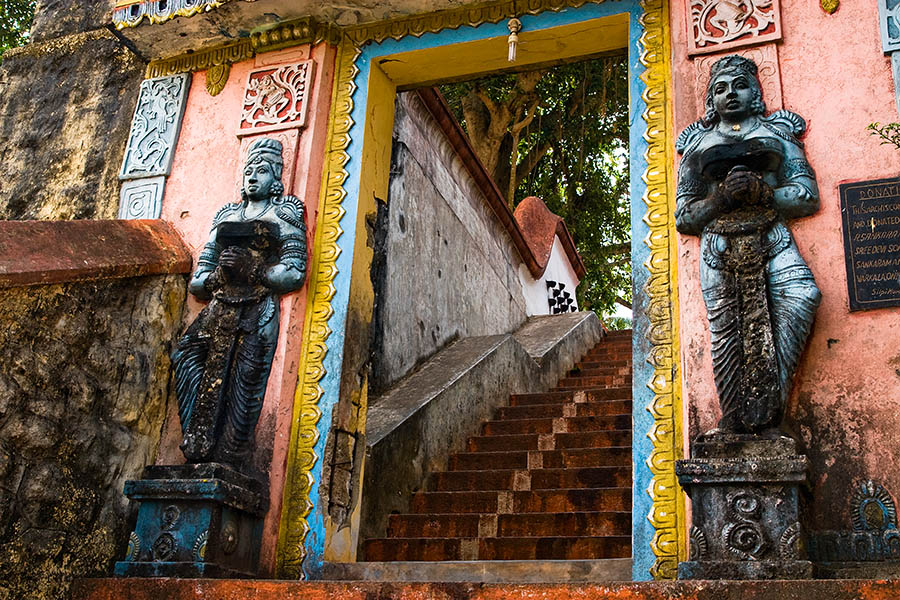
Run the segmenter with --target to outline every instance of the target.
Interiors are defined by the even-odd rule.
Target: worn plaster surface
[[[812,499],[808,513],[812,529],[850,529],[848,499],[853,481],[870,478],[882,482],[892,494],[900,494],[900,452],[895,434],[900,427],[900,313],[895,308],[849,313],[838,187],[840,181],[893,177],[900,169],[900,152],[869,135],[865,126],[873,121],[890,122],[898,118],[889,58],[881,52],[877,6],[870,3],[843,3],[837,12],[829,16],[816,3],[784,0],[781,12],[785,40],[777,47],[785,108],[801,114],[807,121],[806,152],[817,177],[822,204],[817,214],[792,222],[791,229],[800,250],[812,270],[823,297],[789,402],[786,423],[799,437],[811,462]],[[678,249],[682,359],[687,438],[712,427],[718,418],[706,318],[698,278],[699,245],[695,238],[680,236]],[[679,131],[698,117],[697,103],[705,91],[698,89],[694,66],[686,56],[684,4],[673,2],[671,14],[674,58],[675,131]],[[834,40],[847,40],[836,48]]]

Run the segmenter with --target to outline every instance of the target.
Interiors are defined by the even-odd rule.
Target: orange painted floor
[[[619,600],[900,600],[900,581],[834,580],[760,582],[653,582],[610,584],[540,584],[392,583],[364,582],[332,583],[312,583],[271,581],[130,579],[98,579],[76,581],[71,596],[73,600],[467,600],[586,600],[594,599]]]

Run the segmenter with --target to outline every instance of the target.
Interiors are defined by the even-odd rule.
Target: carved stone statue
[[[799,115],[783,110],[766,117],[755,62],[735,55],[720,59],[712,66],[704,117],[687,128],[678,138],[675,148],[683,154],[677,189],[676,226],[682,233],[701,236],[700,282],[710,325],[714,374],[722,412],[718,427],[692,440],[690,459],[676,461],[675,469],[679,482],[692,500],[691,559],[678,564],[679,579],[803,579],[812,577],[812,565],[806,558],[800,514],[800,490],[807,478],[808,458],[798,452],[797,441],[779,431],[791,382],[821,297],[811,272],[800,255],[784,221],[816,212],[819,200],[815,177],[798,138],[805,132],[805,122]]]
[[[209,240],[199,258],[198,267],[189,284],[189,291],[200,299],[210,301],[178,342],[173,353],[177,401],[183,436],[182,450],[189,463],[221,462],[238,468],[247,453],[261,409],[279,331],[279,295],[299,289],[305,281],[307,258],[305,215],[302,201],[285,194],[281,179],[283,166],[281,142],[266,138],[257,141],[250,147],[244,171],[240,203],[226,204],[215,217]]]
[[[700,280],[710,326],[714,374],[722,412],[718,428],[709,433],[777,433],[800,354],[804,349],[821,294],[784,221],[817,212],[820,198],[815,178],[799,139],[807,128],[803,117],[784,109],[764,117],[765,107],[754,61],[732,54],[714,63],[706,95],[706,115],[684,130],[675,145],[683,157],[678,176],[676,227],[681,233],[701,236]]]

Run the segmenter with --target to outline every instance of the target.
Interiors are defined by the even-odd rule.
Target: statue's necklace
[[[736,124],[731,125],[730,129],[721,132],[728,137],[732,137],[734,136],[741,137],[751,132],[757,128],[760,124],[759,120],[755,120],[751,125],[742,128],[741,124],[736,123]]]
[[[272,205],[271,201],[257,214],[250,219],[254,220],[259,218],[267,212]],[[243,203],[240,210],[240,217],[242,221],[247,221],[246,208],[248,207],[248,203]]]

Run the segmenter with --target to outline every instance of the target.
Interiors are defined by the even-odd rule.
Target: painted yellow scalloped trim
[[[654,446],[646,462],[653,476],[647,491],[653,502],[647,518],[656,530],[650,546],[656,558],[650,574],[657,579],[675,578],[679,560],[684,560],[686,550],[685,527],[685,503],[674,472],[674,462],[682,457],[682,424],[678,337],[677,251],[672,220],[674,211],[672,127],[668,97],[670,43],[667,0],[642,0],[643,13],[640,20],[644,30],[640,40],[643,49],[640,60],[646,69],[640,77],[646,86],[642,97],[647,105],[642,117],[647,124],[647,168],[642,177],[647,187],[643,199],[648,208],[643,220],[651,230],[644,241],[650,249],[650,254],[644,265],[650,273],[645,288],[649,299],[647,313],[650,322],[647,335],[650,346],[648,361],[655,371],[647,385],[655,395],[648,409],[655,421],[648,435]]]
[[[188,17],[217,8],[229,2],[231,0],[219,0],[190,7],[184,7],[173,10],[158,10],[155,6],[160,0],[154,0],[147,2],[118,2],[114,12],[113,19],[118,29],[136,27],[145,19],[151,24],[160,24],[180,16]],[[133,5],[140,5],[140,14],[135,18],[119,17],[120,14],[129,12]]]
[[[303,579],[302,563],[305,557],[305,540],[310,529],[307,518],[313,506],[310,497],[313,481],[312,470],[318,459],[314,451],[319,435],[317,427],[321,414],[318,404],[323,392],[319,383],[325,374],[323,363],[327,350],[326,341],[331,333],[327,323],[333,313],[331,301],[335,293],[334,280],[337,273],[336,262],[341,250],[337,242],[342,232],[339,223],[345,211],[342,207],[346,194],[343,186],[348,174],[345,167],[349,160],[350,129],[352,125],[353,94],[356,88],[355,80],[358,70],[355,63],[360,51],[350,41],[345,41],[338,49],[332,107],[328,127],[328,145],[325,164],[315,246],[311,264],[308,306],[301,351],[300,378],[295,396],[287,470],[276,560],[276,577],[290,579]]]

